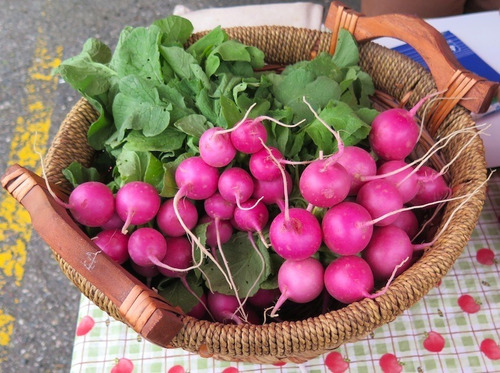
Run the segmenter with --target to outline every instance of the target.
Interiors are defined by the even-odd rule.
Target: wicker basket
[[[113,263],[103,255],[97,255],[98,249],[49,195],[41,178],[20,167],[11,167],[2,179],[3,186],[29,210],[35,228],[52,249],[65,275],[79,288],[81,292],[112,317],[129,325],[145,338],[162,347],[183,349],[218,359],[259,363],[275,363],[281,361],[300,363],[347,343],[360,339],[378,327],[393,320],[416,302],[438,283],[461,254],[477,222],[484,200],[486,169],[482,141],[476,136],[449,169],[450,184],[456,196],[462,196],[481,188],[453,217],[453,222],[421,259],[396,279],[385,294],[375,299],[366,299],[320,316],[295,322],[272,323],[264,325],[231,325],[197,320],[170,306],[121,267]],[[428,61],[445,57],[446,71],[436,69],[435,64],[430,64],[434,76],[440,76],[441,82],[416,63],[397,53],[370,42],[360,44],[360,62],[363,69],[371,75],[377,88],[396,101],[401,101],[408,92],[412,91],[410,105],[431,92],[451,86],[454,97],[461,90],[461,96],[484,97],[480,100],[456,100],[446,108],[436,108],[426,126],[434,138],[474,125],[467,109],[456,102],[475,110],[483,110],[496,87],[463,70],[447,54],[438,48],[428,51],[426,47],[420,50]],[[334,2],[331,9],[326,24],[335,28],[333,33],[283,27],[256,27],[227,29],[229,35],[245,43],[259,47],[265,52],[269,64],[288,64],[309,58],[320,51],[331,50],[339,27],[348,28],[360,42],[376,36],[402,33],[410,39],[421,31],[427,36],[423,39],[439,40],[433,44],[442,45],[441,36],[416,19],[404,16],[361,17]],[[71,110],[62,124],[47,154],[46,163],[48,180],[60,191],[70,188],[61,172],[71,161],[77,161],[90,166],[94,152],[87,144],[86,135],[89,126],[97,117],[97,113],[83,98]],[[470,133],[455,137],[442,153],[444,159],[450,159],[472,138]],[[452,76],[466,77],[475,79],[465,92]],[[445,220],[462,201],[454,201],[447,204],[443,215]],[[389,31],[386,25],[388,19],[391,23]]]

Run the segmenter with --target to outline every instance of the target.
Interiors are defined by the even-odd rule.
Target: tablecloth
[[[400,368],[404,372],[500,372],[500,275],[500,173],[496,172],[489,181],[486,201],[478,223],[470,240],[459,259],[437,287],[433,288],[423,299],[392,322],[377,329],[366,338],[354,343],[346,344],[331,352],[309,361],[301,366],[290,363],[282,366],[221,362],[177,349],[162,349],[142,339],[136,332],[111,318],[82,296],[79,311],[78,322],[88,315],[95,321],[94,327],[84,336],[75,336],[71,372],[110,372],[122,358],[121,367],[133,367],[133,372],[167,372],[171,373],[194,372],[222,372],[226,373],[245,372],[264,372],[268,373],[305,371],[313,373],[328,372],[338,363],[349,372],[383,372],[380,359],[386,372],[397,372]],[[439,352],[431,352],[434,342],[424,342],[429,335],[435,338],[444,337],[444,348]],[[389,370],[391,361],[396,361],[395,370]],[[467,295],[471,296],[475,302],[466,303]],[[494,260],[488,260],[488,254],[496,255]]]

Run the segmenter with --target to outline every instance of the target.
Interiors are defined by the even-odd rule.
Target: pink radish
[[[110,189],[103,183],[90,181],[80,184],[70,194],[68,203],[64,203],[58,199],[56,199],[61,205],[70,210],[72,216],[79,223],[88,227],[98,227],[104,224],[113,216],[115,209],[115,202],[114,197]]]
[[[161,261],[165,256],[167,252],[167,244],[165,239],[161,233],[153,228],[145,227],[135,230],[130,236],[128,244],[128,250],[131,260],[141,267],[149,267],[153,265],[161,264]]]
[[[351,185],[351,177],[342,165],[338,163],[332,162],[328,159],[320,159],[312,162],[305,168],[301,175],[299,183],[299,187],[302,195],[306,201],[315,206],[326,208],[334,206],[344,200],[348,195]]]
[[[395,185],[401,196],[403,203],[407,203],[415,197],[419,189],[418,176],[414,172],[412,175],[413,167],[407,167],[407,162],[400,160],[394,160],[386,162],[377,169],[377,174],[381,176],[391,173],[390,175],[384,177],[384,179]],[[398,170],[402,171],[397,172]],[[392,174],[393,172],[397,173]]]
[[[113,260],[119,264],[123,264],[129,257],[128,250],[128,244],[129,236],[122,234],[120,230],[116,229],[111,230],[104,230],[98,233],[96,237],[93,241],[101,250]]]
[[[262,198],[262,202],[268,205],[276,203],[283,200],[285,195],[284,189],[285,191],[283,180],[281,177],[268,181],[254,179],[254,187],[253,198],[258,199]],[[285,170],[286,184],[287,195],[291,194],[292,188],[292,179],[290,174]]]
[[[165,276],[170,277],[177,277],[175,278],[185,277],[187,273],[186,269],[192,265],[192,245],[186,237],[173,237],[166,240],[168,251],[161,261],[165,266],[158,265],[159,272]]]
[[[373,224],[370,223],[372,219],[368,211],[362,205],[352,202],[343,202],[329,209],[323,218],[322,223],[323,240],[329,249],[333,252],[339,255],[353,255],[362,251],[368,244],[371,238],[373,230]]]
[[[280,166],[276,164],[270,155],[267,149],[263,148],[257,152],[252,154],[249,161],[249,165],[250,171],[254,178],[259,180],[270,181],[277,178],[281,176]],[[271,153],[273,157],[279,161],[283,160],[283,156],[278,149],[273,147],[269,147]]]
[[[383,179],[368,181],[360,188],[355,201],[360,204],[368,210],[372,218],[376,219],[384,215],[402,208],[403,204],[402,198],[396,187],[391,183]],[[399,213],[395,213],[376,223],[377,226],[389,225],[397,219]]]
[[[231,141],[230,135],[226,133],[222,133],[223,129],[218,127],[214,127],[205,131],[200,138],[199,143],[199,149],[201,157],[208,165],[215,167],[223,167],[229,164],[234,158],[236,154],[236,150]]]
[[[230,202],[223,198],[218,191],[211,196],[204,200],[204,208],[207,215],[213,218],[218,218],[222,220],[230,220],[234,214],[235,204]]]
[[[218,188],[219,192],[224,199],[239,206],[250,198],[254,190],[254,185],[252,177],[244,169],[237,167],[229,168],[222,172],[218,181]]]
[[[266,142],[267,140],[267,130],[260,120],[256,119],[246,119],[236,128],[230,133],[231,140],[235,148],[242,153],[252,154],[262,149],[262,145],[261,141]]]
[[[417,206],[435,202],[445,199],[451,192],[451,190],[446,183],[441,175],[431,167],[423,166],[416,172],[419,179],[419,189],[415,196],[410,202],[410,204]]]
[[[211,166],[204,162],[202,158],[198,157],[190,157],[181,162],[175,172],[175,180],[178,187],[180,188],[178,194],[195,200],[203,200],[214,194],[217,189],[217,184],[219,176],[217,168]]]
[[[316,253],[320,246],[322,241],[321,227],[316,217],[310,212],[304,209],[298,208],[292,208],[282,212],[275,217],[270,226],[269,235],[273,249],[275,250],[277,254],[286,259],[297,260],[305,259]]]
[[[375,175],[377,171],[377,166],[375,161],[371,155],[365,150],[356,146],[345,146],[343,155],[338,159],[338,163],[342,165],[351,176],[351,187],[348,195],[356,195],[360,188],[365,182],[362,177]]]
[[[177,216],[174,209],[174,199],[167,199],[161,206],[156,216],[156,221],[160,230],[166,235],[170,237],[178,237],[182,236],[186,233]],[[181,199],[178,204],[177,207],[179,215],[187,228],[192,229],[195,227],[198,220],[198,213],[194,204],[189,199]]]
[[[126,184],[121,187],[116,194],[116,210],[120,218],[125,222],[122,229],[122,233],[126,233],[129,226],[131,225],[141,225],[149,222],[155,217],[160,207],[161,201],[159,194],[153,186],[145,182],[139,181],[134,181]]]
[[[412,109],[408,111],[402,108],[393,108],[379,113],[372,123],[369,138],[370,145],[372,149],[381,159],[388,160],[403,160],[411,153],[417,143],[420,133],[420,129],[414,118],[417,112],[427,99],[433,95],[429,95],[420,100]]]
[[[411,259],[415,248],[412,244],[407,234],[401,229],[395,226],[390,225],[383,227],[376,227],[373,232],[372,239],[362,254],[363,259],[368,263],[373,273],[375,280],[385,280],[389,279],[395,268],[407,258]],[[411,265],[410,259],[396,271],[395,276],[399,275]]]
[[[276,313],[286,300],[290,300],[297,303],[306,303],[311,301],[320,295],[324,287],[323,277],[324,271],[323,267],[317,259],[311,258],[307,258],[302,260],[286,260],[281,266],[278,272],[278,283],[281,294],[271,313],[271,317],[275,317]]]

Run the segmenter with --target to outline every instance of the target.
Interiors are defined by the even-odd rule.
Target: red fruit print
[[[185,373],[185,370],[183,366],[180,365],[176,365],[172,367],[168,370],[168,373]]]
[[[458,299],[458,304],[463,311],[471,314],[475,313],[479,311],[481,307],[481,304],[477,302],[476,301],[472,296],[466,294],[461,296]]]
[[[493,251],[491,249],[487,248],[482,248],[477,251],[476,256],[477,261],[481,264],[486,265],[493,265],[495,262],[495,255]]]
[[[445,340],[442,336],[442,335],[436,332],[432,331],[431,331],[427,333],[426,334],[426,338],[423,343],[424,348],[429,351],[432,352],[438,352],[442,351],[445,345]]]
[[[79,323],[76,329],[76,334],[77,336],[81,336],[85,335],[90,332],[93,327],[94,327],[95,323],[94,319],[90,316],[87,315],[82,318]]]
[[[132,361],[126,358],[120,358],[115,366],[111,369],[110,373],[132,373],[134,368],[134,365]]]
[[[489,338],[482,341],[480,347],[481,350],[486,356],[487,357],[492,360],[500,360],[500,348],[496,342],[492,339],[489,339]]]
[[[335,352],[331,352],[326,356],[325,360],[325,364],[332,373],[342,373],[346,371],[349,367],[349,362],[345,359],[343,357],[339,352],[333,351]]]
[[[401,364],[397,359],[395,355],[390,353],[385,353],[380,359],[379,363],[384,373],[398,373],[402,372],[403,368]]]
[[[229,368],[225,368],[222,372],[223,373],[237,373],[240,371],[237,368],[233,367],[227,367]]]

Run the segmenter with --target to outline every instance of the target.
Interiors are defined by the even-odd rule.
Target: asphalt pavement
[[[21,1],[17,0],[0,0],[0,173],[4,172],[7,166],[16,162],[36,172],[41,172],[38,152],[45,153],[65,115],[79,98],[78,94],[56,77],[51,76],[50,72],[60,61],[79,53],[84,42],[90,37],[99,38],[111,47],[115,46],[121,29],[125,26],[147,26],[154,20],[172,14],[175,5],[181,3],[167,0],[40,0]],[[0,196],[0,373],[23,372],[69,372],[70,366],[80,293],[62,273],[49,248],[31,228],[30,219],[25,210],[2,190]],[[192,9],[265,3],[274,3],[287,1],[207,1],[183,0],[182,4]],[[343,2],[359,11],[359,0]],[[330,1],[314,1],[327,9]]]

